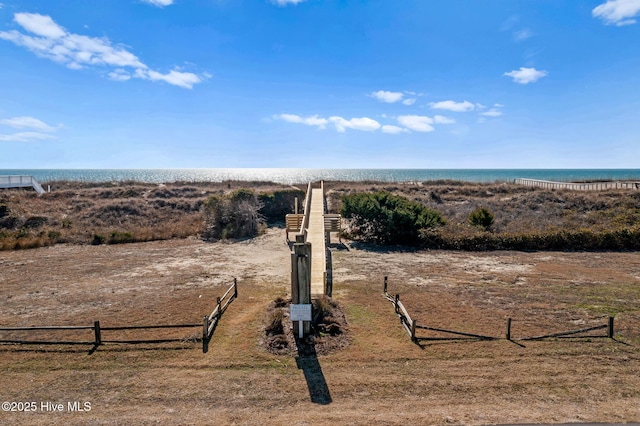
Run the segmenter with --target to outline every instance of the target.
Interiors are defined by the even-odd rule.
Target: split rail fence
[[[422,341],[455,340],[473,339],[486,340],[530,341],[554,338],[614,338],[614,317],[609,317],[607,324],[600,325],[581,329],[520,338],[513,338],[511,331],[512,318],[507,318],[505,335],[503,337],[491,336],[433,327],[422,325],[418,325],[415,319],[412,319],[408,311],[404,305],[400,300],[400,295],[391,296],[388,292],[388,277],[384,276],[384,285],[383,296],[388,300],[394,304],[395,313],[399,316],[402,325],[405,329],[414,343],[418,343]],[[456,336],[456,337],[445,336],[441,337],[421,337],[417,335],[417,330],[426,330]],[[583,335],[586,333],[605,329],[607,330],[606,335]]]
[[[79,326],[41,326],[19,327],[0,327],[0,332],[11,332],[28,333],[42,331],[56,332],[63,331],[76,331],[93,330],[93,340],[35,340],[13,339],[0,339],[0,344],[47,345],[93,345],[92,352],[96,350],[99,346],[106,343],[125,344],[152,344],[176,342],[183,342],[189,340],[184,338],[126,339],[103,339],[103,332],[112,332],[128,330],[150,330],[196,328],[202,327],[202,347],[205,354],[208,350],[208,345],[223,313],[225,312],[231,302],[238,297],[237,281],[234,277],[234,282],[222,297],[217,298],[217,303],[211,314],[204,316],[203,323],[183,324],[154,324],[150,325],[102,326],[100,321],[94,321],[93,325]]]

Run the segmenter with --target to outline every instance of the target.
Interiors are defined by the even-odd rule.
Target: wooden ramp
[[[308,227],[307,242],[311,243],[311,252],[312,256],[311,265],[311,294],[312,298],[317,298],[325,293],[325,282],[326,264],[324,222],[324,196],[322,188],[311,188],[311,198]]]
[[[332,297],[332,273],[330,252],[327,251],[330,233],[340,231],[340,214],[325,214],[324,185],[322,181],[319,188],[312,188],[312,183],[308,184],[304,205],[304,213],[287,214],[285,218],[287,241],[289,241],[289,232],[296,232],[296,243],[293,244],[291,278],[293,300],[308,300],[325,295]],[[309,262],[300,259],[308,258]]]

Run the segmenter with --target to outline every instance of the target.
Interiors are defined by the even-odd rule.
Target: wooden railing
[[[21,175],[4,175],[0,177],[0,188],[12,188],[29,187],[33,187],[39,195],[45,193],[45,191],[39,183],[35,179],[33,176]]]
[[[582,183],[566,182],[559,182],[543,180],[523,178],[516,178],[513,183],[526,186],[538,187],[548,189],[563,189],[589,191],[597,190],[620,189],[640,189],[640,182],[625,182],[621,181]]]
[[[211,314],[204,316],[203,323],[203,335],[202,339],[203,343],[203,352],[207,352],[208,348],[208,344],[219,322],[222,315],[226,310],[231,302],[238,297],[237,283],[237,279],[234,277],[234,283],[225,293],[222,297],[217,298],[217,303]]]

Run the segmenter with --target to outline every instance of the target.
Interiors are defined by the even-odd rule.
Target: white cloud
[[[0,125],[8,126],[17,129],[27,129],[32,131],[27,131],[10,134],[6,134],[0,135],[0,142],[26,142],[52,139],[56,139],[56,137],[50,134],[58,130],[62,125],[55,127],[51,126],[36,118],[27,116],[19,116],[10,118],[0,119]]]
[[[348,128],[355,130],[368,131],[374,131],[378,130],[381,126],[379,122],[368,117],[354,118],[347,120],[342,117],[337,116],[333,116],[328,119],[335,124],[337,131],[342,133]]]
[[[70,33],[55,23],[49,16],[27,13],[16,13],[13,19],[30,35],[13,30],[0,32],[0,38],[26,48],[38,56],[66,65],[69,69],[78,69],[88,67],[98,67],[117,68],[106,75],[111,79],[122,81],[132,77],[155,81],[162,81],[175,86],[191,89],[194,85],[204,81],[211,76],[207,74],[200,75],[175,69],[165,74],[151,69],[140,60],[137,56],[120,46],[113,46],[109,39],[92,37]],[[131,68],[134,72],[129,72],[123,68]]]
[[[180,87],[190,89],[196,84],[203,82],[202,77],[190,72],[182,72],[175,69],[166,74],[161,73],[153,70],[143,69],[137,69],[135,75],[136,77],[153,81],[164,81],[170,84]],[[204,78],[208,78],[205,75]]]
[[[380,123],[373,119],[366,117],[348,119],[338,116],[333,116],[326,118],[316,115],[305,117],[300,116],[296,114],[276,114],[271,117],[272,119],[286,121],[286,122],[303,124],[316,127],[320,129],[325,129],[327,124],[332,123],[334,124],[337,131],[342,133],[349,129],[365,131],[376,131],[381,127]]]
[[[107,74],[109,75],[108,76],[111,80],[118,81],[127,81],[131,79],[131,74],[130,74],[123,69],[117,69]]]
[[[396,134],[404,132],[407,132],[407,129],[398,126],[392,125],[382,125],[381,129],[383,133],[392,134]]]
[[[326,119],[315,115],[304,118],[298,115],[294,114],[279,114],[271,116],[273,119],[287,121],[285,122],[304,124],[310,126],[314,126],[320,129],[325,129],[329,121]]]
[[[592,15],[603,20],[606,25],[612,25],[621,26],[635,24],[637,21],[633,18],[640,13],[640,0],[609,0],[604,3],[596,7],[592,11]]]
[[[439,115],[435,115],[433,119],[434,119],[434,123],[439,124],[454,124],[455,122],[455,120],[448,117]]]
[[[481,113],[480,115],[488,117],[498,117],[503,115],[503,113],[495,108],[493,108],[488,111]]]
[[[474,104],[468,101],[460,102],[456,102],[452,100],[446,100],[448,101],[432,102],[429,104],[432,109],[440,109],[447,110],[455,112],[465,112],[469,111],[474,110],[475,106]]]
[[[373,92],[369,95],[381,101],[388,103],[394,103],[399,101],[404,97],[403,93],[399,92],[394,92],[381,90],[376,92]]]
[[[23,128],[31,129],[48,132],[55,132],[56,128],[49,125],[40,120],[33,117],[23,116],[19,117],[15,117],[0,120],[0,124],[12,127],[18,129],[25,129]]]
[[[529,29],[528,28],[524,28],[524,29],[517,31],[514,32],[513,35],[514,40],[518,42],[523,41],[532,37],[533,36],[533,32]]]
[[[174,0],[142,0],[146,3],[159,7],[163,7],[168,6],[172,4]]]
[[[547,76],[549,72],[541,70],[537,70],[534,68],[528,68],[522,67],[518,70],[516,70],[509,72],[505,72],[504,75],[507,76],[512,77],[514,82],[521,84],[527,84],[535,82],[541,78]]]
[[[58,39],[63,37],[66,35],[66,31],[55,23],[50,17],[37,14],[23,13],[18,13],[14,15],[14,20],[27,31],[40,36],[51,39]]]
[[[403,99],[402,104],[409,106],[413,105],[416,101],[416,98],[408,98],[404,100]]]
[[[0,135],[0,142],[29,142],[39,140],[57,139],[53,135],[36,132],[20,132],[16,133],[7,135]]]
[[[434,120],[428,116],[408,115],[404,115],[397,118],[398,122],[405,127],[411,130],[419,132],[430,132],[435,130],[433,126]]]
[[[272,4],[273,3],[279,6],[286,6],[290,4],[296,5],[305,1],[307,0],[272,0]]]

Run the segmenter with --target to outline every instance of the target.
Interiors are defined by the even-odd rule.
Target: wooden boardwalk
[[[325,294],[325,270],[326,266],[324,222],[324,196],[322,188],[312,188],[311,193],[311,202],[308,229],[307,242],[311,243],[311,251],[312,255],[311,264],[311,297],[315,298]]]
[[[602,182],[582,183],[564,182],[560,182],[523,178],[514,179],[514,183],[526,186],[540,187],[547,189],[566,189],[573,190],[590,191],[614,189],[640,189],[640,182],[630,182],[620,181]]]

